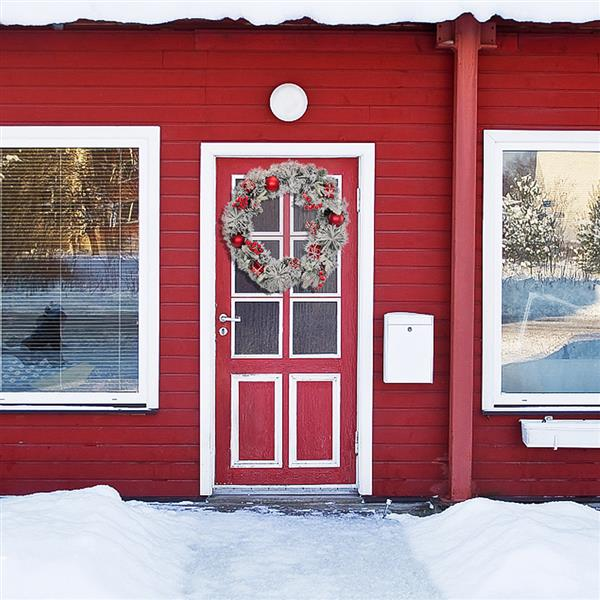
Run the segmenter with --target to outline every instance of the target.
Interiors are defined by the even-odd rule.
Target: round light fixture
[[[291,83],[284,83],[275,88],[271,94],[270,99],[270,107],[273,114],[279,119],[283,121],[290,122],[297,120],[303,116],[307,109],[308,103],[308,99],[304,90],[298,85]]]

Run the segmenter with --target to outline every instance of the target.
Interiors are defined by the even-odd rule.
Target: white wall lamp
[[[308,99],[304,90],[298,85],[291,83],[283,83],[274,89],[270,97],[270,107],[273,114],[279,119],[286,122],[292,122],[301,118],[307,110],[308,104]]]

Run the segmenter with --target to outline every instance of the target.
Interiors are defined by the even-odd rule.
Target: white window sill
[[[562,448],[600,448],[600,420],[575,419],[571,420],[554,420],[549,417],[542,420],[520,420],[521,426],[522,440],[527,447],[538,448],[551,448],[555,449]]]

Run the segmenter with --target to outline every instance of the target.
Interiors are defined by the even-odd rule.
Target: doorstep
[[[210,510],[218,512],[233,512],[241,510],[247,510],[255,512],[274,512],[288,515],[305,516],[310,514],[331,515],[383,516],[386,512],[386,501],[367,502],[356,493],[324,494],[308,494],[262,495],[254,493],[232,493],[222,494],[216,493],[200,502],[161,503],[160,507],[178,510]],[[390,502],[387,513],[406,514],[425,516],[441,511],[441,506],[427,501],[417,502]]]

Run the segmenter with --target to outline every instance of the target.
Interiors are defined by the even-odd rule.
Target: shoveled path
[[[400,523],[384,518],[381,505],[370,512],[335,510],[334,501],[324,499],[321,509],[301,508],[302,503],[283,510],[255,503],[250,507],[237,510],[230,506],[225,511],[193,503],[164,506],[170,509],[184,510],[196,530],[193,561],[186,569],[189,575],[185,591],[189,599],[252,599],[285,598],[289,600],[312,599],[398,599],[433,600],[442,597],[430,581],[424,567],[413,558]]]

